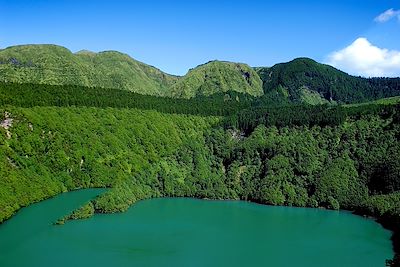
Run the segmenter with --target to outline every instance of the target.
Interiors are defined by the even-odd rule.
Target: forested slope
[[[0,220],[6,220],[21,207],[67,190],[90,187],[110,187],[108,191],[73,214],[72,218],[88,217],[95,213],[124,211],[137,200],[153,197],[180,196],[220,199],[242,199],[266,204],[349,209],[364,215],[374,216],[395,233],[393,238],[397,258],[399,254],[400,196],[400,105],[389,102],[344,107],[328,105],[313,106],[301,105],[266,106],[261,99],[242,98],[247,105],[241,106],[235,95],[222,95],[212,103],[216,106],[208,113],[201,108],[203,99],[182,100],[172,109],[173,99],[163,102],[151,97],[141,98],[133,94],[131,101],[124,102],[127,106],[117,106],[118,99],[127,98],[117,90],[111,90],[97,98],[92,97],[97,88],[50,87],[46,89],[42,100],[34,98],[44,86],[12,85],[3,84],[1,91],[4,96],[14,95],[1,105],[0,166]],[[81,97],[69,93],[80,88]],[[115,101],[107,100],[112,93],[116,93]],[[15,88],[26,90],[21,93],[12,93]]]
[[[255,99],[247,94],[238,93],[231,91],[223,94],[218,93],[208,97],[202,96],[190,99],[184,99],[165,97],[164,98],[140,94],[124,90],[88,87],[69,85],[62,86],[35,84],[4,83],[0,82],[0,106],[8,105],[21,107],[52,106],[67,107],[74,106],[95,107],[104,108],[108,107],[123,108],[136,108],[150,110],[155,110],[166,113],[174,113],[200,115],[216,115],[221,116],[234,114],[243,109],[248,108],[254,104],[257,105],[266,104],[268,101],[272,106],[273,99],[264,99],[260,102],[254,102]]]
[[[94,108],[77,107],[73,108],[53,107],[42,107],[28,108],[9,107],[1,108],[1,112],[11,121],[9,127],[0,127],[0,221],[7,219],[16,212],[19,208],[62,192],[79,188],[96,187],[112,187],[131,178],[135,174],[149,165],[174,152],[187,140],[196,140],[202,137],[202,132],[216,122],[214,117],[203,118],[195,116],[161,114],[157,112],[132,109]]]
[[[265,93],[278,90],[284,92],[289,99],[294,102],[306,102],[312,104],[318,104],[326,102],[352,103],[363,102],[388,97],[400,95],[400,78],[365,78],[352,76],[328,65],[322,64],[308,58],[299,58],[289,62],[277,64],[270,68],[256,68],[257,72],[263,81],[263,88]]]

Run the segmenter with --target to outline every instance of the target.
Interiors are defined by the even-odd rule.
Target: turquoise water
[[[390,233],[375,222],[348,213],[304,208],[272,207],[237,201],[213,201],[178,198],[153,199],[139,202],[123,214],[99,215],[87,220],[68,222],[60,227],[51,224],[61,216],[97,195],[100,191],[90,189],[63,194],[55,198],[38,203],[23,209],[8,221],[0,226],[0,267],[37,266],[43,267],[52,266],[172,266],[305,266],[384,266],[385,259],[393,257]]]

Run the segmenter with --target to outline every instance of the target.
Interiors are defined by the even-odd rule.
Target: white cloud
[[[375,19],[376,22],[383,23],[388,21],[395,17],[400,21],[400,10],[395,10],[392,8],[391,8],[382,13],[378,16]]]
[[[327,63],[328,64],[354,75],[358,75],[366,77],[400,77],[400,51],[390,50],[372,45],[366,38],[358,38],[349,46],[341,50],[332,53],[328,56]]]

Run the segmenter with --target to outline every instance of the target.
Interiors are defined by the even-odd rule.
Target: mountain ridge
[[[0,80],[23,83],[33,83],[59,85],[79,85],[93,87],[117,88],[139,93],[162,96],[170,85],[177,77],[163,72],[156,68],[135,60],[128,55],[117,51],[105,51],[97,53],[73,53],[67,48],[61,46],[47,45],[22,45],[9,47],[0,51]]]
[[[400,78],[366,78],[353,76],[346,73],[329,65],[320,63],[310,58],[297,58],[288,62],[275,64],[273,67],[257,67],[255,69],[263,81],[263,88],[265,95],[277,89],[286,91],[289,99],[293,102],[308,102],[301,100],[309,93],[313,94],[314,100],[308,104],[316,104],[313,101],[322,102],[335,102],[344,103],[363,102],[381,98],[395,96],[400,94]]]
[[[235,91],[241,93],[247,93],[253,96],[259,96],[263,95],[261,80],[253,68],[246,64],[226,61],[213,60],[206,63],[202,64],[190,69],[186,75],[181,77],[171,88],[171,96],[176,97],[190,98],[199,95],[209,96],[216,93]]]
[[[287,62],[276,64],[270,67],[251,67],[244,63],[214,60],[201,64],[188,70],[187,74],[180,76],[168,74],[155,67],[136,60],[127,54],[112,50],[97,52],[82,50],[74,53],[62,46],[47,44],[38,45],[21,45],[11,46],[0,50],[0,82],[7,82],[58,85],[75,85],[88,87],[109,88],[121,89],[147,95],[178,98],[191,98],[199,96],[209,96],[216,93],[225,93],[229,91],[248,94],[255,97],[268,97],[273,96],[288,102],[313,104],[334,103],[356,103],[400,95],[400,78],[365,78],[353,76],[331,66],[319,63],[312,59],[303,57]]]

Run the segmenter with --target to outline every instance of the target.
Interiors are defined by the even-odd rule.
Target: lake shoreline
[[[340,262],[351,266],[384,266],[385,259],[394,256],[390,240],[390,233],[375,222],[361,218],[347,211],[334,211],[319,209],[264,205],[250,201],[228,200],[213,200],[205,201],[201,198],[168,197],[150,198],[145,201],[139,201],[126,212],[112,215],[97,215],[88,220],[70,222],[58,228],[49,223],[62,214],[96,197],[100,191],[78,190],[78,193],[60,197],[23,210],[21,214],[0,230],[4,248],[0,261],[2,266],[27,266],[25,258],[18,255],[28,254],[36,255],[30,259],[34,267],[40,262],[43,267],[50,266],[54,262],[45,256],[51,254],[54,259],[76,253],[76,257],[64,261],[60,266],[69,266],[75,262],[78,266],[86,266],[90,259],[97,255],[97,266],[109,266],[110,261],[115,261],[114,266],[124,266],[128,263],[150,266],[160,266],[156,264],[162,262],[161,266],[169,266],[174,262],[178,266],[186,266],[198,255],[199,249],[204,249],[202,253],[207,256],[199,259],[203,266],[243,266],[243,262],[264,265],[268,263],[274,266],[292,266],[292,262],[301,262],[303,266],[318,266],[327,258],[334,258],[326,266],[340,266]],[[293,251],[293,258],[284,264],[280,265],[287,251]],[[25,231],[15,232],[28,221]],[[314,259],[310,256],[316,253],[320,256]],[[44,244],[37,248],[34,244]]]
[[[388,261],[395,260],[396,264],[400,256],[400,228],[392,218],[388,218],[381,216],[377,216],[366,211],[361,209],[350,210],[346,209],[340,209],[336,211],[345,211],[364,218],[370,220],[372,220],[380,224],[384,228],[392,232],[391,238],[392,246],[394,254],[394,259],[387,259]],[[302,207],[282,205],[272,205],[253,200],[229,199],[217,199],[196,197],[176,196],[162,196],[158,197],[154,197],[146,198],[138,200],[129,207],[132,207],[139,202],[146,200],[154,199],[173,198],[185,198],[198,200],[215,201],[239,201],[251,203],[263,206],[278,207],[285,207],[300,208],[324,210],[328,210],[335,211],[335,210],[324,207],[312,207],[308,206]],[[62,194],[88,189],[109,189],[112,187],[90,187],[86,188],[79,188],[68,191],[62,192],[37,201],[22,207],[15,212],[8,218],[0,223],[0,226],[15,216],[21,209],[37,203],[57,197]],[[96,209],[93,215],[100,214],[106,214],[123,213],[127,211],[107,212],[102,212]],[[64,221],[66,222],[70,220],[84,220],[89,218],[79,218],[75,219],[69,218]],[[94,200],[105,192],[102,192],[90,201]],[[53,225],[57,226],[61,226],[64,224],[58,224],[54,221]],[[64,217],[68,217],[67,213]],[[84,205],[85,203],[81,204]]]

